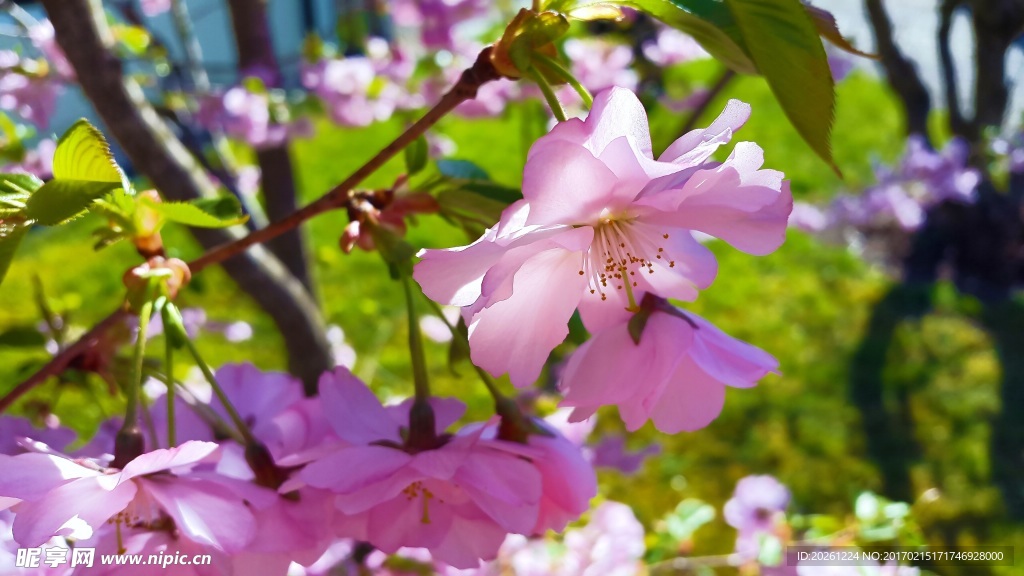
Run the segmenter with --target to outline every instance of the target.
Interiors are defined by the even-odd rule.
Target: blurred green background
[[[717,242],[711,244],[721,263],[718,280],[689,307],[734,336],[766,349],[780,360],[783,377],[769,376],[753,390],[729,390],[724,412],[712,425],[698,432],[664,436],[649,426],[629,438],[631,447],[658,442],[664,450],[633,477],[602,471],[603,496],[629,503],[649,529],[683,498],[696,497],[721,507],[739,478],[752,473],[772,473],[794,491],[793,511],[849,516],[858,492],[882,489],[878,467],[867,457],[861,417],[849,400],[850,363],[873,305],[893,281],[840,246],[828,246],[792,230],[784,246],[769,257],[753,258]],[[931,545],[1014,544],[1024,553],[1024,527],[1004,520],[998,492],[990,485],[989,421],[999,410],[999,368],[987,336],[975,326],[972,304],[950,288],[939,288],[935,312],[901,325],[884,375],[886,390],[909,395],[913,432],[926,456],[911,469],[914,492],[913,512]],[[825,201],[842,190],[857,190],[873,181],[872,161],[892,163],[903,150],[901,119],[895,101],[879,81],[859,71],[838,86],[838,110],[833,139],[836,159],[846,176],[842,181],[808,149],[786,120],[762,79],[741,78],[731,84],[698,125],[707,125],[729,97],[752,103],[754,115],[736,138],[755,141],[766,150],[766,166],[786,172],[797,200]],[[383,397],[412,394],[401,291],[376,253],[341,253],[337,241],[347,220],[343,213],[328,213],[304,228],[313,248],[317,286],[328,323],[340,326],[358,355],[354,371]],[[0,290],[0,328],[33,327],[41,320],[33,296],[32,277],[39,277],[52,307],[83,329],[116,307],[123,297],[121,274],[138,259],[130,245],[118,245],[96,254],[88,235],[99,223],[91,215],[65,227],[32,232]],[[284,368],[282,346],[271,324],[217,268],[198,275],[179,301],[183,307],[202,306],[211,320],[243,320],[252,324],[256,336],[247,342],[231,343],[218,334],[203,333],[198,344],[212,365],[246,360],[268,369]],[[309,202],[337,183],[402,130],[403,119],[355,131],[320,122],[314,139],[297,141],[293,149],[303,200]],[[454,157],[474,161],[499,182],[518,188],[525,157],[521,105],[515,104],[500,119],[446,119],[435,130],[456,142]],[[118,412],[101,382],[92,380],[83,385],[47,385],[20,402],[15,411],[29,415],[50,407],[68,424],[87,437],[104,417]],[[490,404],[486,392],[464,365],[456,376],[448,367],[446,345],[427,343],[435,393],[456,394],[470,402],[469,419],[488,417]],[[0,345],[0,393],[11,387],[47,357],[42,349]],[[472,240],[437,217],[423,217],[409,230],[408,241],[417,247],[448,247]],[[696,533],[693,554],[719,554],[731,551],[736,533],[719,518]],[[676,136],[686,117],[659,108],[650,113],[656,148],[662,148]],[[168,228],[164,235],[171,256],[194,257],[200,252],[185,230]],[[705,60],[680,69],[683,80],[713,77],[719,64]],[[404,167],[398,158],[365,183],[366,187],[389,186]],[[599,428],[604,433],[622,429],[615,413],[602,413]],[[979,573],[1022,574],[1018,566]],[[970,573],[947,567],[942,574]]]

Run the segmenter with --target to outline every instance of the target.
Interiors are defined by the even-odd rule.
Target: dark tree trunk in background
[[[229,0],[228,4],[234,31],[240,73],[256,75],[263,79],[269,87],[282,87],[282,76],[274,51],[267,13],[267,0]],[[261,173],[262,186],[268,220],[275,221],[295,211],[298,206],[296,186],[287,138],[281,144],[257,150],[257,158]],[[285,265],[292,274],[313,294],[308,257],[301,228],[295,228],[269,241],[266,245]]]
[[[931,105],[931,99],[927,89],[917,73],[915,65],[902,54],[895,43],[892,31],[892,26],[881,0],[865,0],[865,6],[875,37],[876,53],[878,54],[888,82],[897,93],[903,105],[907,122],[907,133],[927,135],[927,121]]]
[[[149,178],[157,189],[169,199],[186,200],[217,194],[215,187],[183,145],[176,139],[146,100],[138,84],[123,75],[121,62],[110,49],[113,41],[99,0],[43,0],[43,4],[55,29],[58,42],[76,71],[82,88],[111,133],[126,151],[135,167]],[[223,263],[225,270],[273,319],[285,340],[290,371],[304,380],[308,390],[315,390],[317,379],[322,372],[334,368],[333,357],[318,309],[303,286],[267,251],[258,246]],[[208,248],[233,240],[244,234],[239,230],[192,229],[199,243]]]

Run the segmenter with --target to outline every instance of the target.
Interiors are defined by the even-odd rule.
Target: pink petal
[[[710,250],[694,238],[688,229],[660,227],[639,221],[631,226],[638,236],[642,236],[650,245],[659,247],[665,250],[651,257],[651,268],[647,270],[639,269],[634,279],[638,285],[635,289],[635,297],[638,301],[644,292],[651,292],[661,297],[689,301],[697,299],[699,289],[707,288],[716,277],[718,268],[716,259]]]
[[[379,400],[367,386],[352,374],[347,368],[338,366],[332,373],[326,373],[321,376],[319,382],[319,391],[326,413],[331,415],[329,420],[336,434],[343,440],[356,444],[367,444],[375,441],[384,440],[401,441],[398,429]]]
[[[54,455],[34,453],[27,453],[16,456],[0,455],[0,496],[14,498],[21,500],[35,500],[42,497],[52,489],[78,478],[96,476],[101,473],[82,466],[69,459]]]
[[[611,201],[614,184],[617,180],[615,174],[583,146],[557,140],[545,142],[538,141],[534,146],[534,152],[524,168],[523,181],[523,195],[530,205],[528,225],[593,224]]]
[[[300,473],[300,477],[311,486],[327,489],[336,493],[350,493],[384,481],[411,462],[412,456],[394,448],[379,446],[356,446],[339,450],[333,454],[308,464]]]
[[[144,454],[134,459],[125,466],[121,473],[120,482],[124,482],[135,477],[162,471],[192,466],[202,461],[218,449],[218,444],[211,442],[188,441],[172,449],[159,449]]]
[[[783,243],[789,215],[792,210],[792,196],[787,182],[782,181],[781,173],[770,170],[757,170],[764,158],[760,148],[750,143],[739,143],[728,161],[714,170],[701,170],[686,182],[681,190],[668,190],[643,198],[642,203],[656,208],[656,212],[644,213],[645,222],[702,231],[722,239],[745,252],[758,255],[770,254]]]
[[[478,568],[481,560],[490,560],[495,558],[501,545],[507,535],[506,531],[487,517],[458,514],[453,520],[442,541],[431,549],[432,557],[455,568],[464,569]]]
[[[370,513],[367,527],[368,541],[385,553],[393,553],[403,547],[418,547],[429,548],[440,543],[451,524],[453,517],[451,506],[432,501],[428,502],[425,509],[422,494],[409,498],[403,494],[377,506]]]
[[[288,374],[276,372],[264,372],[252,364],[227,364],[218,369],[216,373],[217,382],[224,390],[238,412],[246,421],[257,422],[271,418],[303,398],[301,383],[296,379]],[[226,414],[215,396],[212,403],[219,413]]]
[[[640,152],[648,158],[652,158],[652,147],[647,114],[637,96],[630,90],[619,87],[613,87],[595,95],[593,105],[585,122],[571,121],[557,124],[548,135],[541,138],[538,142],[549,140],[563,140],[584,145],[596,155],[600,155],[613,140],[622,137],[630,137]],[[536,152],[532,147],[528,158],[532,158]]]
[[[438,302],[458,306],[466,306],[472,304],[480,295],[480,284],[485,273],[504,252],[506,247],[495,243],[496,234],[492,228],[471,245],[441,250],[425,250],[420,252],[421,260],[414,267],[413,276],[422,289],[425,295]]]
[[[135,496],[137,489],[135,483],[127,482],[108,488],[110,477],[93,476],[78,479],[49,491],[45,497],[31,502],[23,502],[18,508],[13,527],[13,534],[16,541],[24,547],[38,547],[54,536],[67,534],[69,530],[64,525],[76,517],[94,530],[98,529],[110,518],[125,509]]]
[[[774,357],[759,348],[730,336],[723,332],[706,320],[694,314],[688,314],[699,325],[693,345],[689,351],[690,356],[701,369],[712,377],[730,386],[747,388],[756,385],[757,381],[770,372],[778,373],[779,363]]]
[[[542,456],[534,460],[534,464],[542,476],[543,489],[538,520],[533,532],[541,535],[548,530],[562,531],[569,522],[580,517],[589,507],[589,502],[597,493],[597,479],[593,468],[585,458],[578,447],[562,436],[548,437],[533,435],[529,439],[530,445],[542,448],[544,452]]]
[[[456,481],[479,507],[499,525],[510,532],[529,533],[536,524],[542,487],[540,473],[532,464],[522,459],[497,452],[476,451],[458,471]]]
[[[669,378],[669,383],[664,392],[654,405],[650,417],[657,429],[663,433],[674,434],[683,431],[693,431],[707,426],[721,413],[725,399],[725,385],[704,372],[689,356],[684,356],[680,361],[675,371]]]
[[[514,274],[510,297],[489,306],[475,315],[469,327],[471,357],[474,363],[496,376],[507,372],[515,385],[521,387],[531,384],[537,379],[552,349],[563,341],[568,332],[568,322],[583,294],[586,280],[580,273],[582,257],[580,250],[592,240],[592,228],[579,228],[565,233],[560,237],[570,248],[556,247],[539,253],[525,261]]]
[[[720,145],[726,143],[731,139],[732,133],[739,129],[749,118],[751,111],[751,105],[732,98],[719,116],[707,129],[696,129],[682,136],[666,149],[658,159],[663,162],[672,162],[680,165],[691,166],[703,164]]]
[[[254,518],[238,496],[223,486],[206,480],[195,480],[179,478],[151,478],[140,479],[145,490],[174,521],[176,526],[185,537],[195,542],[211,546],[227,552],[241,550],[253,537],[255,530]]]

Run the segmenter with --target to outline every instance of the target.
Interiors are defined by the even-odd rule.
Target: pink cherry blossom
[[[481,559],[493,558],[507,532],[530,533],[536,525],[541,495],[541,475],[527,457],[537,454],[527,446],[480,438],[481,426],[471,433],[449,436],[442,433],[461,413],[463,406],[455,402],[434,402],[438,446],[428,449],[412,449],[404,441],[402,429],[409,429],[409,403],[385,409],[368,388],[342,367],[320,378],[320,394],[337,436],[349,444],[307,465],[298,475],[301,482],[336,493],[335,506],[349,518],[347,535],[365,540],[389,554],[403,547],[428,548],[436,559],[461,568],[476,567]]]
[[[733,496],[724,506],[723,514],[727,523],[738,530],[736,549],[738,553],[748,557],[756,557],[759,550],[759,538],[764,534],[772,533],[789,503],[791,496],[789,490],[774,477],[767,475],[746,476],[737,483]]]
[[[253,498],[250,494],[239,494],[236,486],[230,487],[218,478],[188,473],[191,469],[215,456],[218,445],[206,442],[187,442],[175,448],[155,450],[133,459],[122,470],[103,468],[87,460],[73,460],[51,454],[29,453],[16,456],[0,456],[0,498],[15,499],[13,533],[17,542],[26,547],[37,546],[56,535],[89,538],[110,520],[125,527],[143,528],[154,531],[173,529],[178,536],[219,550],[234,551],[241,549],[252,537],[254,530],[253,517],[242,500]]]
[[[523,387],[536,380],[551,350],[566,337],[568,320],[578,306],[587,329],[596,331],[616,321],[620,313],[648,292],[662,297],[691,300],[714,279],[718,266],[711,252],[694,238],[693,230],[713,235],[748,253],[762,255],[774,251],[782,243],[793,198],[781,172],[761,169],[764,154],[756,144],[739,142],[725,163],[714,163],[709,158],[749,117],[750,106],[734,100],[710,127],[685,134],[654,160],[645,110],[632,92],[616,88],[598,94],[588,119],[563,121],[531,147],[523,177],[523,200],[506,208],[499,223],[470,246],[423,252],[413,274],[427,295],[438,302],[465,307],[473,362],[496,376],[507,372],[515,385]]]
[[[141,0],[141,6],[145,15],[152,17],[166,12],[171,9],[172,0]]]
[[[559,384],[566,398],[561,405],[576,408],[571,420],[587,419],[602,405],[616,405],[628,431],[638,430],[649,418],[657,429],[665,433],[696,430],[708,425],[723,410],[726,386],[748,388],[769,372],[777,372],[778,361],[764,351],[729,336],[698,315],[671,309],[666,306],[650,313],[639,342],[635,343],[628,327],[628,317],[596,334],[572,354]]]

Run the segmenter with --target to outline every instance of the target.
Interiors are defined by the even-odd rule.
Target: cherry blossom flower
[[[642,44],[642,50],[645,57],[653,63],[662,66],[669,66],[710,57],[707,53],[694,38],[674,28],[666,26],[660,26],[655,40]]]
[[[174,530],[180,537],[225,551],[237,551],[247,544],[254,532],[253,517],[243,502],[250,494],[242,495],[219,479],[187,473],[195,466],[216,456],[217,444],[205,442],[187,442],[175,448],[155,450],[133,459],[121,470],[101,467],[87,460],[72,460],[58,455],[35,453],[0,457],[0,497],[20,500],[13,509],[15,516],[13,531],[16,541],[24,547],[35,547],[55,536],[89,538],[110,520],[127,528],[143,528],[151,531]]]
[[[438,302],[465,307],[473,362],[495,375],[508,372],[513,384],[523,387],[536,380],[551,350],[566,337],[568,320],[578,306],[588,330],[595,331],[617,320],[619,314],[646,293],[689,301],[714,280],[718,266],[711,252],[693,237],[692,231],[708,232],[751,254],[769,254],[782,243],[793,198],[780,172],[760,169],[764,155],[754,143],[739,143],[725,163],[710,163],[710,156],[749,117],[749,106],[734,100],[708,129],[690,132],[672,144],[658,160],[653,160],[645,110],[632,92],[617,88],[598,94],[588,119],[560,123],[531,148],[524,173],[523,200],[506,208],[499,223],[470,246],[423,252],[413,274],[427,295]]]
[[[638,344],[630,333],[628,316],[618,324],[599,332],[577,349],[569,359],[559,385],[565,396],[562,405],[576,408],[570,420],[588,419],[602,405],[616,405],[628,431],[638,430],[649,418],[657,429],[665,433],[696,430],[708,425],[723,410],[726,386],[748,388],[769,372],[777,372],[778,361],[764,351],[729,336],[698,315],[670,308],[667,304],[650,313]]]
[[[760,548],[759,538],[763,535],[772,533],[789,503],[791,496],[789,490],[774,477],[767,475],[746,476],[737,483],[733,496],[724,506],[723,514],[727,523],[738,530],[736,551],[744,556],[756,557]]]
[[[172,2],[172,0],[141,0],[141,7],[144,14],[151,17],[161,14],[170,10]]]
[[[385,409],[365,386],[342,367],[320,379],[320,393],[336,435],[349,444],[307,465],[298,475],[301,482],[336,493],[335,506],[350,518],[348,535],[366,540],[388,554],[404,547],[426,548],[438,559],[459,568],[476,567],[481,559],[493,558],[507,532],[530,533],[536,525],[541,495],[541,474],[525,457],[536,454],[529,448],[508,442],[480,438],[481,426],[471,433],[449,436],[442,433],[463,411],[462,403],[434,401],[437,430],[436,448],[414,449],[405,443],[402,430],[409,426],[409,403]]]

